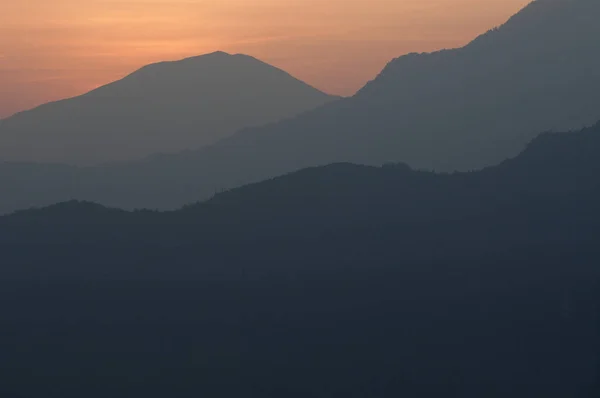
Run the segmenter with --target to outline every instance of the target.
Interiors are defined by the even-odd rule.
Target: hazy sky
[[[378,73],[390,59],[411,51],[426,51],[462,45],[478,34],[501,23],[529,2],[529,0],[0,0],[0,117],[47,101],[78,94],[119,78],[145,64],[157,61],[177,59],[219,50],[249,54],[282,68],[313,85],[330,93],[349,95]]]

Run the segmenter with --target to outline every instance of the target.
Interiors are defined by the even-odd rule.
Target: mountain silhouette
[[[2,315],[0,369],[15,391],[26,391],[30,396],[85,397],[274,397],[451,397],[462,398],[597,397],[600,353],[600,247],[597,233],[600,223],[600,124],[577,132],[540,134],[518,157],[480,171],[443,174],[413,170],[401,163],[375,167],[343,163],[311,168],[222,193],[209,200],[174,212],[126,211],[74,201],[0,217],[0,308]]]
[[[532,141],[521,154],[498,165],[474,172],[438,173],[414,170],[405,164],[389,164],[379,167],[341,163],[306,169],[218,194],[209,200],[188,205],[177,211],[163,212],[145,210],[130,212],[89,202],[69,201],[38,209],[24,210],[0,218],[0,225],[27,225],[24,239],[31,241],[40,225],[57,227],[70,225],[80,229],[94,225],[91,229],[96,235],[103,225],[111,230],[109,236],[120,233],[112,230],[112,225],[122,225],[124,237],[134,238],[139,234],[127,232],[127,224],[134,230],[142,225],[144,230],[149,225],[168,226],[166,234],[176,236],[177,229],[182,227],[180,239],[185,239],[188,225],[197,225],[193,239],[214,237],[231,238],[237,234],[276,236],[283,234],[321,233],[329,228],[340,230],[398,223],[415,225],[452,220],[476,219],[486,214],[497,216],[514,208],[531,207],[531,216],[545,207],[544,202],[560,201],[594,208],[600,173],[600,122],[592,127],[569,133],[544,133]],[[80,239],[84,235],[52,232],[51,236],[42,236],[41,241]],[[16,234],[5,234],[4,239],[14,239]]]
[[[262,125],[285,119],[316,107],[334,99],[298,80],[281,70],[246,55],[230,55],[223,52],[216,53],[170,62],[162,62],[146,66],[118,81],[99,88],[81,96],[47,104],[0,121],[0,160],[13,161],[53,162],[84,165],[139,159],[155,153],[169,153],[199,148],[232,134],[245,127]]]
[[[411,54],[392,61],[376,79],[368,84],[354,97],[332,102],[290,119],[266,126],[247,129],[197,151],[152,157],[132,164],[82,169],[51,165],[21,164],[0,164],[0,182],[10,188],[0,200],[0,212],[76,199],[92,201],[115,207],[174,209],[194,201],[208,198],[217,192],[305,168],[339,162],[379,165],[386,162],[404,162],[417,169],[452,170],[470,170],[497,163],[520,152],[533,137],[543,131],[561,131],[593,124],[600,116],[600,63],[595,16],[600,15],[600,3],[592,0],[545,0],[532,3],[502,26],[479,37],[464,48],[428,54]]]
[[[387,162],[404,162],[415,168],[443,171],[472,170],[498,163],[519,153],[536,134],[543,131],[561,131],[589,126],[600,119],[600,44],[595,38],[600,35],[600,27],[596,22],[600,14],[600,3],[592,0],[540,0],[532,3],[502,26],[479,37],[465,47],[428,54],[410,54],[392,61],[375,80],[369,83],[353,97],[317,109],[302,116],[260,129],[253,129],[197,153],[197,162],[213,172],[198,179],[220,181],[226,188],[235,183],[236,179],[259,180],[288,171],[335,162],[350,162],[377,165]],[[216,160],[236,166],[239,171],[207,166]]]
[[[305,397],[597,398],[600,394],[600,128],[590,114],[598,111],[595,60],[597,0],[538,0],[497,30],[487,33],[463,49],[403,57],[392,62],[381,75],[352,98],[336,101],[284,122],[248,129],[201,150],[155,156],[133,163],[90,167],[27,163],[0,163],[0,211],[57,202],[48,207],[20,210],[0,219],[0,391],[18,391],[28,397],[94,398]],[[174,207],[186,204],[174,211],[128,210],[143,207]]]
[[[11,188],[0,200],[0,212],[76,199],[92,201],[115,207],[174,209],[194,201],[208,198],[217,192],[305,168],[341,162],[378,165],[388,162],[404,162],[414,168],[442,171],[471,170],[498,163],[519,153],[532,138],[543,131],[561,131],[589,126],[600,118],[600,43],[596,38],[600,36],[600,2],[593,0],[540,0],[532,3],[500,27],[484,34],[463,48],[427,54],[409,54],[390,62],[380,75],[352,97],[332,102],[295,117],[266,126],[247,129],[197,151],[154,157],[132,164],[83,169],[27,164],[0,164],[0,181]]]

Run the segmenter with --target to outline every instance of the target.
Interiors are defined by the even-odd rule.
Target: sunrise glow
[[[526,4],[528,0],[207,0],[34,0],[28,1],[0,0],[0,118],[43,102],[75,95],[116,79],[148,63],[197,55],[217,50],[249,54],[282,68],[318,88],[334,94],[350,95],[376,74],[390,59],[411,51],[426,51],[462,45],[478,34],[503,22]]]

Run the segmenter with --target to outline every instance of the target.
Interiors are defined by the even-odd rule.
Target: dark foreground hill
[[[363,397],[367,396],[446,397],[597,397],[600,392],[600,268],[600,205],[600,127],[574,133],[541,135],[520,156],[484,171],[443,175],[413,171],[403,165],[372,167],[341,164],[306,170],[218,195],[212,200],[169,213],[143,211],[132,213],[88,203],[71,202],[0,218],[0,252],[2,256],[0,291],[0,371],[9,389],[33,396],[70,397],[235,397]]]
[[[0,186],[11,186],[0,195],[0,213],[33,206],[43,206],[72,199],[87,200],[127,209],[142,208],[174,209],[195,200],[208,198],[217,192],[304,168],[339,162],[348,162],[378,166],[386,162],[404,162],[415,168],[443,171],[470,170],[496,164],[519,153],[534,136],[544,131],[562,131],[589,126],[600,119],[600,23],[600,3],[596,0],[539,0],[531,4],[500,27],[481,36],[463,48],[427,54],[410,54],[392,61],[381,74],[352,98],[336,101],[295,118],[264,127],[249,129],[201,150],[154,158],[133,164],[89,169],[61,169],[44,165],[0,165]]]
[[[51,162],[90,165],[109,162],[138,160],[156,153],[171,153],[203,147],[235,133],[242,128],[268,124],[305,112],[335,99],[294,78],[285,72],[247,55],[231,55],[219,52],[172,62],[162,62],[146,66],[122,79],[77,97],[47,104],[0,121],[0,161]]]

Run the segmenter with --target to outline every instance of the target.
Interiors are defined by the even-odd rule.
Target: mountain
[[[600,385],[600,282],[598,229],[600,222],[600,128],[600,124],[577,132],[541,134],[519,156],[480,171],[443,174],[414,170],[400,163],[381,167],[341,164],[312,168],[218,194],[213,199],[172,212],[124,211],[84,202],[68,202],[0,218],[0,306],[1,318],[0,367],[9,388],[31,396],[89,397],[269,397],[453,397],[462,398],[597,397]]]
[[[299,236],[335,230],[363,228],[371,225],[404,224],[406,228],[437,223],[499,216],[515,209],[531,207],[528,218],[545,209],[545,202],[555,204],[561,200],[579,212],[596,208],[595,195],[599,194],[600,168],[600,122],[592,127],[569,133],[544,133],[532,141],[521,154],[498,165],[473,172],[437,173],[413,170],[406,164],[389,164],[379,167],[342,163],[306,169],[218,194],[206,201],[186,206],[180,210],[164,212],[141,210],[131,212],[107,207],[89,202],[70,201],[39,209],[22,210],[0,218],[0,226],[6,231],[17,225],[27,227],[23,240],[30,241],[43,230],[42,226],[81,228],[96,224],[93,233],[96,241],[103,225],[110,228],[109,237],[120,236],[135,239],[134,231],[141,226],[145,231],[148,225],[161,225],[171,240],[185,239],[189,226],[195,226],[194,239],[207,238],[233,239],[238,233],[242,237],[249,233],[252,237]],[[80,230],[73,235],[66,233],[43,236],[39,242],[64,241],[72,238],[82,239],[83,235]],[[18,239],[14,231],[0,236],[0,241]],[[121,231],[112,231],[112,225],[121,225]]]
[[[298,80],[281,70],[246,55],[231,55],[220,52],[173,62],[163,62],[146,66],[119,81],[106,85],[81,96],[47,104],[0,121],[0,160],[9,161],[51,162],[84,165],[139,159],[155,153],[169,153],[199,148],[228,136],[245,127],[263,125],[281,120],[317,107],[334,99]]]
[[[495,164],[520,152],[529,141],[542,131],[561,131],[589,126],[600,119],[600,44],[595,38],[599,36],[600,3],[593,0],[540,0],[532,3],[502,26],[481,36],[462,48],[426,54],[410,54],[391,61],[380,75],[352,97],[320,108],[296,118],[262,128],[247,131],[196,153],[196,163],[204,170],[211,170],[210,174],[199,174],[198,181],[219,183],[225,188],[235,185],[238,180],[255,181],[297,169],[336,162],[348,162],[379,165],[385,162],[404,162],[415,168],[443,171],[472,170]],[[227,166],[216,167],[216,161]]]
[[[600,118],[600,44],[596,38],[600,36],[600,2],[593,0],[539,0],[532,3],[502,26],[486,33],[463,48],[427,54],[409,54],[390,62],[380,75],[353,97],[332,102],[293,118],[266,126],[247,129],[200,150],[156,157],[132,164],[86,169],[58,170],[58,166],[0,164],[0,182],[12,187],[0,200],[1,212],[73,199],[88,200],[115,207],[173,209],[194,201],[208,198],[217,192],[308,167],[344,162],[377,165],[387,162],[404,162],[417,169],[431,169],[439,171],[471,170],[498,163],[519,153],[532,138],[543,131],[562,131],[591,125]]]

